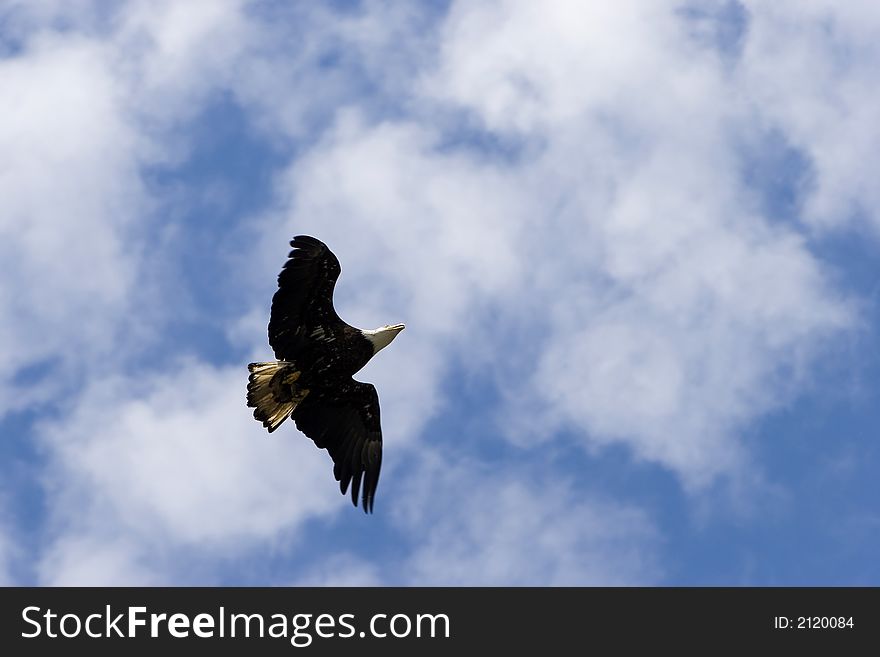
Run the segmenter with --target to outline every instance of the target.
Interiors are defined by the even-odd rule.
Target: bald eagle
[[[327,449],[334,462],[334,474],[343,495],[351,484],[351,501],[357,506],[361,483],[363,512],[372,512],[382,459],[382,437],[378,396],[374,386],[352,378],[375,354],[390,343],[405,326],[401,324],[388,325],[372,330],[363,330],[352,327],[340,319],[333,306],[333,291],[341,270],[337,257],[317,238],[300,235],[291,240],[292,250],[278,277],[278,289],[273,296],[268,327],[269,342],[278,361],[250,363],[246,405],[254,408],[254,416],[271,433],[290,416],[298,428],[320,448]]]

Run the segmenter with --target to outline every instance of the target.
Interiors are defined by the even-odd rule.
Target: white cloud
[[[394,550],[363,554],[333,553],[316,561],[297,584],[347,586],[378,585],[407,586],[545,586],[650,585],[662,581],[664,574],[657,558],[660,535],[654,522],[638,507],[602,499],[569,479],[558,477],[543,465],[508,463],[502,468],[445,450],[426,448],[403,459],[407,465],[384,490],[394,496],[381,506],[390,513],[390,531],[396,546]]]
[[[118,110],[118,87],[108,71],[99,47],[84,41],[47,38],[34,45],[27,56],[0,61],[0,102],[3,108],[0,130],[0,192],[4,199],[4,211],[0,220],[1,252],[6,274],[0,298],[0,317],[2,384],[7,385],[17,369],[37,360],[93,353],[112,340],[114,327],[107,319],[125,307],[127,293],[138,262],[138,252],[122,240],[144,203],[135,169],[137,136]],[[3,393],[3,409],[21,404],[19,394]]]
[[[492,468],[469,465],[446,454],[435,454],[415,469],[410,495],[405,495],[398,521],[414,541],[414,549],[400,567],[407,583],[416,585],[503,586],[641,585],[658,582],[661,575],[655,559],[658,535],[653,523],[641,510],[619,503],[599,500],[576,489],[571,482],[556,477],[534,474],[542,468]]]
[[[296,582],[296,586],[382,586],[383,582],[376,567],[362,558],[351,554],[335,554],[323,560],[303,577]]]
[[[195,118],[204,106],[209,94],[229,89],[236,85],[241,66],[259,35],[253,32],[254,25],[245,14],[245,3],[240,0],[197,0],[183,3],[166,0],[130,3],[122,13],[118,28],[112,35],[113,49],[122,56],[116,64],[117,73],[128,85],[132,101],[129,109],[144,122],[146,128],[173,128]],[[163,139],[162,150],[168,149],[170,142]]]
[[[523,0],[479,3],[456,2],[444,26],[438,75],[426,78],[423,90],[441,101],[452,102],[473,109],[490,128],[530,133],[572,120],[583,121],[585,110],[649,110],[629,105],[644,83],[659,85],[658,74],[668,78],[669,64],[675,60],[675,2],[639,2],[635,0],[613,3],[560,0],[539,5]],[[665,102],[660,96],[651,111]],[[691,73],[685,72],[679,78],[683,83]]]
[[[741,220],[739,225],[704,227],[687,236],[671,254],[662,254],[662,228],[643,227],[638,247],[645,257],[628,255],[628,282],[619,281],[614,291],[559,285],[560,290],[584,295],[580,310],[560,312],[551,339],[540,359],[533,394],[549,402],[551,411],[543,416],[554,427],[561,419],[586,429],[589,443],[626,442],[638,455],[671,466],[693,484],[707,483],[717,474],[734,471],[743,458],[736,433],[760,413],[786,403],[809,375],[803,370],[828,338],[851,323],[850,309],[837,299],[816,262],[795,236]],[[625,240],[608,241],[611,253],[628,248]],[[646,236],[661,233],[653,244]]]
[[[806,153],[814,170],[813,187],[806,200],[804,219],[819,227],[831,228],[867,220],[876,229],[880,228],[880,194],[872,174],[880,165],[880,128],[875,118],[880,110],[880,97],[876,85],[876,71],[880,63],[880,12],[874,3],[840,3],[823,0],[765,3],[748,0],[743,3],[749,11],[749,31],[738,72],[738,84],[753,101],[762,119],[785,133],[792,144]]]
[[[146,586],[161,585],[164,581],[148,565],[140,546],[119,536],[110,536],[89,532],[81,534],[73,533],[65,534],[51,544],[43,555],[39,567],[39,580],[42,585],[53,586]]]
[[[82,396],[71,414],[62,421],[42,426],[43,441],[52,456],[50,493],[56,522],[74,533],[87,529],[105,534],[112,529],[124,538],[165,545],[205,545],[207,550],[234,551],[242,544],[271,538],[311,516],[342,509],[332,477],[332,463],[300,434],[267,436],[244,404],[245,369],[239,367],[219,369],[197,363],[182,363],[176,372],[142,379],[111,377],[95,383]]]

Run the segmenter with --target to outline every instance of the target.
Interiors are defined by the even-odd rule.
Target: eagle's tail
[[[250,373],[247,389],[247,405],[254,408],[254,417],[264,425],[270,433],[277,429],[290,415],[310,391],[295,384],[302,374],[293,363],[281,361],[250,363],[248,367]]]

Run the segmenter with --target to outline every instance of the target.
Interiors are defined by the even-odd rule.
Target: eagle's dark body
[[[396,334],[403,325],[366,332],[348,325],[338,317],[332,302],[335,285],[341,270],[336,256],[318,239],[298,235],[290,242],[293,249],[278,278],[278,289],[273,298],[268,328],[269,340],[278,362],[249,364],[248,405],[255,408],[254,415],[272,433],[288,416],[318,447],[327,449],[334,461],[334,474],[344,494],[351,483],[353,504],[357,505],[360,486],[363,481],[362,505],[365,511],[372,511],[382,458],[382,439],[378,397],[374,385],[356,381],[352,378],[394,335],[376,343],[375,333]]]

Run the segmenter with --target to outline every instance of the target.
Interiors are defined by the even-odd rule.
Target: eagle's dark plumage
[[[374,385],[356,381],[351,377],[403,329],[402,323],[368,331],[355,328],[340,320],[333,306],[333,292],[341,269],[337,258],[324,243],[310,236],[297,236],[290,243],[293,248],[278,278],[278,289],[273,297],[268,328],[269,342],[278,361],[250,364],[247,403],[254,408],[254,415],[271,433],[288,417],[292,417],[297,427],[320,448],[327,449],[334,462],[334,474],[344,495],[351,485],[352,502],[357,506],[360,487],[364,512],[372,512],[382,459],[382,437],[378,396]]]

